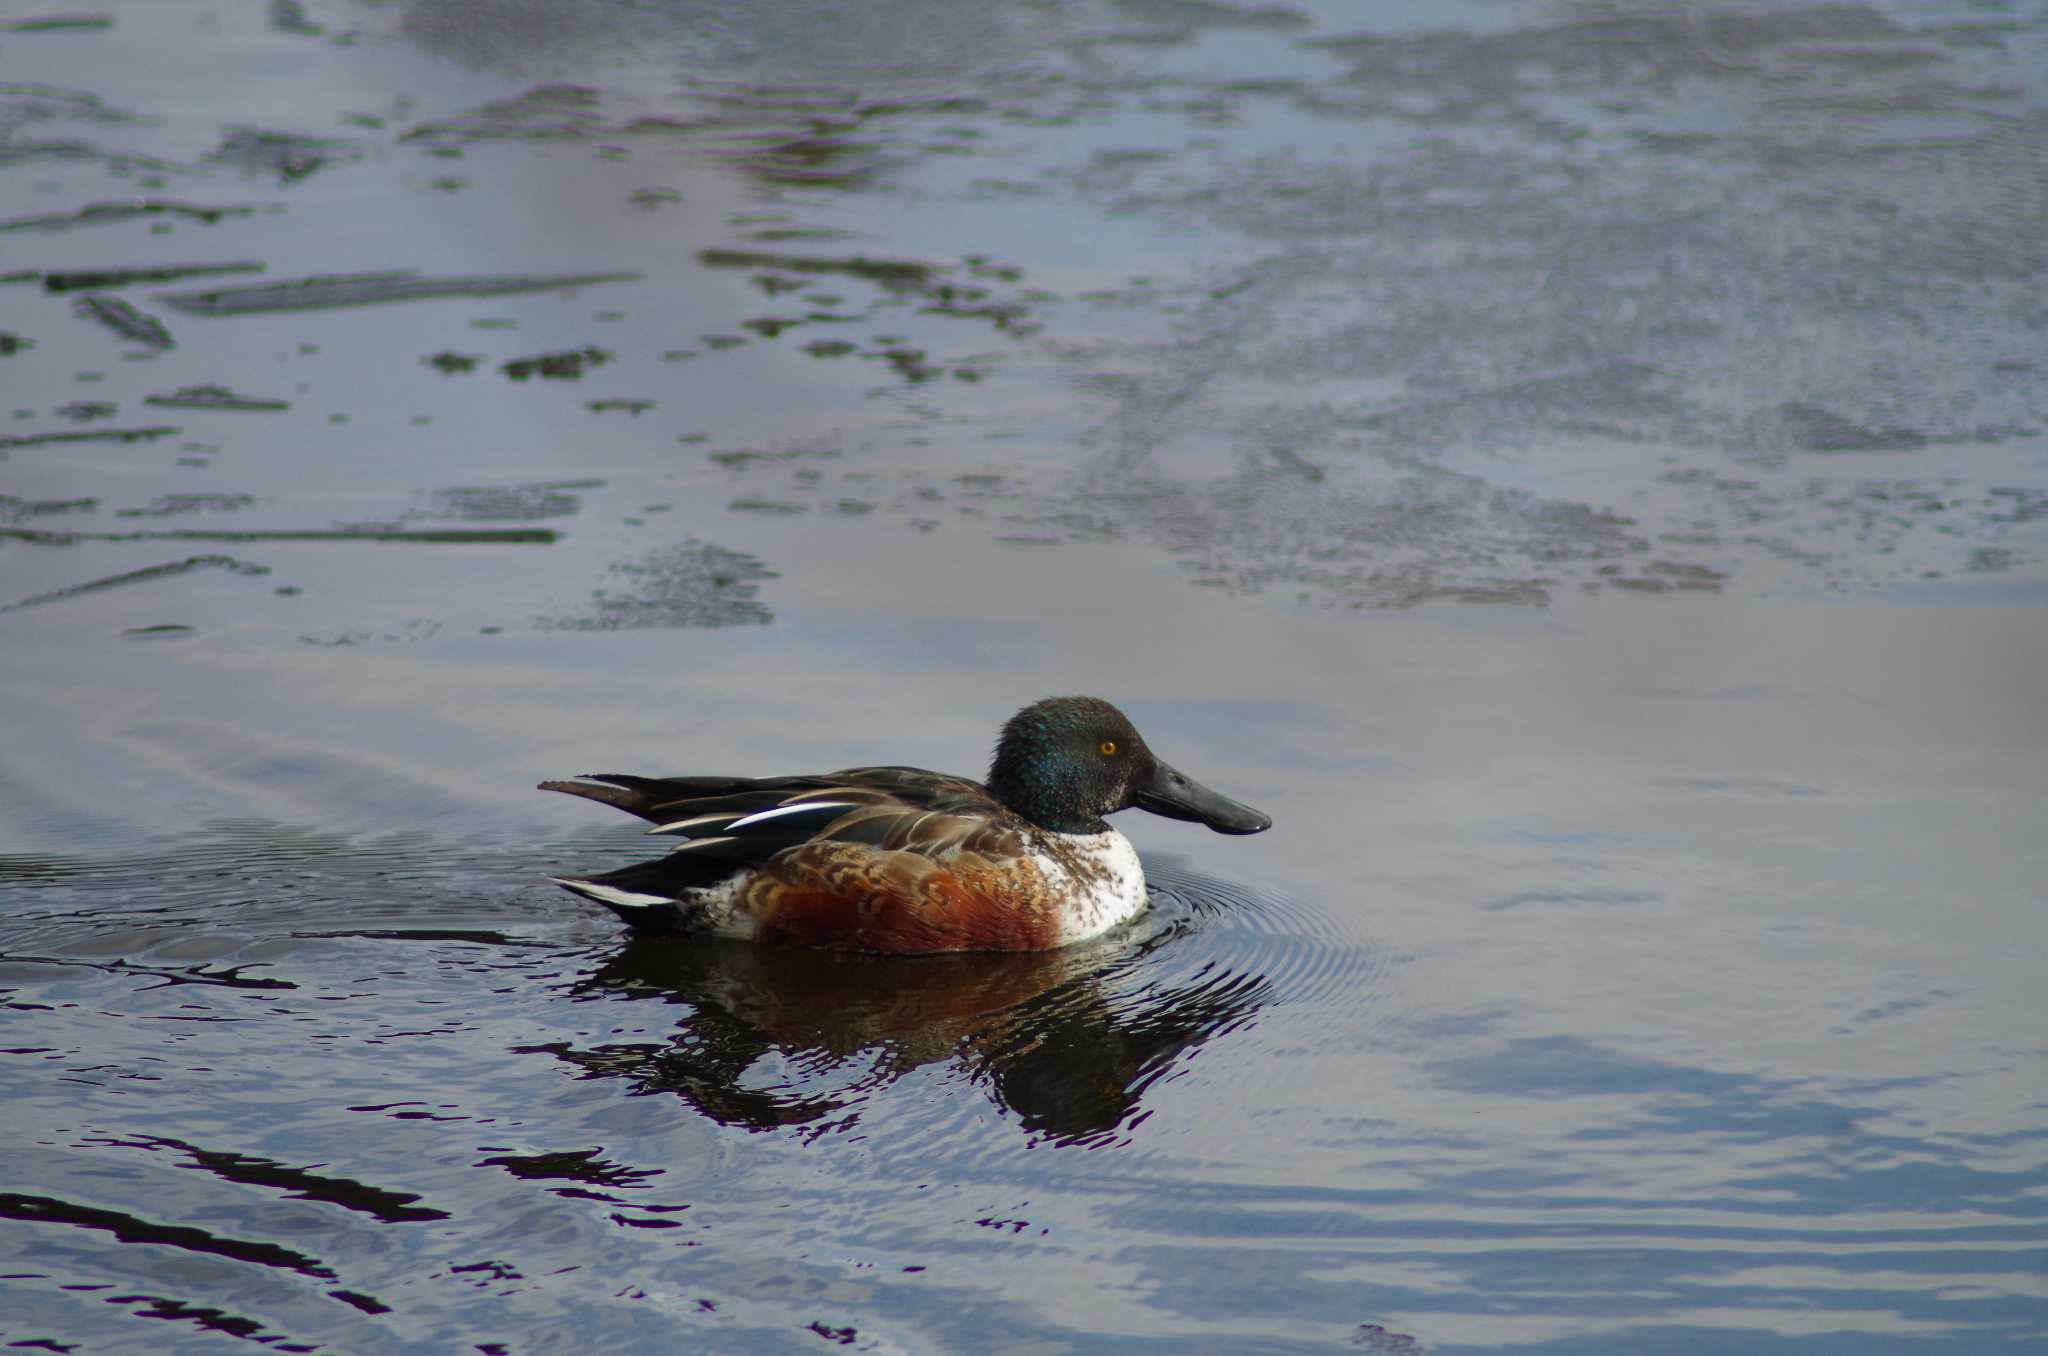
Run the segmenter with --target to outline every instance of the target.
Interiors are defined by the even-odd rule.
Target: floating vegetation
[[[1028,308],[1019,303],[1000,303],[981,300],[989,295],[986,288],[954,288],[943,285],[933,290],[938,300],[922,309],[922,313],[955,317],[988,319],[998,330],[1008,329],[1028,314]]]
[[[637,280],[641,275],[630,272],[557,275],[422,276],[409,269],[377,273],[319,276],[283,282],[160,295],[162,302],[188,314],[218,316],[318,309],[457,297],[480,297],[567,289],[597,284]]]
[[[220,568],[239,575],[258,576],[270,573],[268,567],[221,554],[207,554],[125,572],[33,596],[8,604],[0,605],[0,613],[11,612],[97,593],[108,589],[175,576],[206,568]]]
[[[707,454],[708,459],[720,465],[735,468],[759,463],[836,458],[839,454],[836,449],[802,446],[776,450],[767,450],[747,448],[720,450]]]
[[[501,365],[500,370],[513,381],[524,381],[536,375],[544,379],[581,380],[586,368],[597,368],[612,360],[613,353],[593,346],[586,346],[580,349],[511,360]]]
[[[89,270],[45,273],[41,276],[45,289],[54,293],[92,289],[116,288],[141,283],[171,282],[186,278],[263,271],[264,265],[258,262],[217,263]]]
[[[102,533],[51,531],[10,527],[0,529],[0,538],[42,545],[71,545],[83,541],[120,542],[157,540],[227,542],[355,542],[479,545],[552,545],[560,536],[552,529],[530,528],[481,529],[405,529],[368,526],[336,529],[218,530],[189,529]]]
[[[459,354],[448,350],[422,358],[422,362],[448,375],[461,374],[473,371],[482,360],[482,355]]]
[[[34,346],[34,341],[10,332],[0,331],[0,357],[10,357],[21,351]]]
[[[55,500],[26,500],[15,496],[0,494],[0,521],[17,521],[26,518],[59,513],[91,511],[97,508],[99,500],[91,497],[83,497]]]
[[[227,217],[253,214],[256,209],[250,206],[205,207],[163,200],[143,200],[134,202],[116,202],[92,204],[71,213],[46,214],[0,220],[0,232],[24,230],[60,230],[86,225],[119,223],[146,216],[174,216],[212,225]]]
[[[103,401],[73,401],[55,408],[53,414],[78,422],[87,422],[97,419],[110,417],[118,411],[118,403]]]
[[[623,411],[635,417],[648,410],[655,408],[656,402],[650,399],[606,398],[586,402],[586,408],[593,412]]]
[[[882,358],[911,384],[920,384],[942,374],[945,369],[925,362],[925,353],[921,350],[906,348],[892,348],[866,356]]]
[[[180,434],[183,429],[173,426],[150,426],[131,429],[66,430],[26,435],[0,435],[0,454],[11,449],[65,443],[102,442],[127,443],[150,440]]]
[[[114,24],[113,17],[102,14],[70,14],[23,19],[0,22],[0,32],[23,33],[65,31],[90,31],[111,28]]]
[[[202,493],[176,493],[159,496],[144,507],[117,510],[114,516],[122,518],[171,516],[191,512],[236,510],[256,503],[254,496],[243,493]]]
[[[264,412],[289,410],[289,402],[282,399],[242,395],[214,383],[183,387],[168,395],[148,395],[143,402],[154,406],[213,411],[246,412]]]
[[[849,355],[857,351],[857,345],[843,340],[815,340],[803,345],[802,351],[808,355],[818,358],[835,358]]]
[[[953,268],[914,261],[785,253],[764,250],[712,249],[699,252],[699,259],[706,267],[755,269],[748,280],[771,298],[798,292],[816,308],[800,316],[764,315],[740,322],[739,327],[769,340],[799,325],[851,323],[868,319],[868,315],[841,312],[845,298],[822,291],[808,291],[809,279],[825,274],[858,278],[895,295],[895,305],[911,297],[922,299],[918,314],[984,321],[1013,337],[1027,337],[1039,328],[1029,320],[1032,305],[1050,296],[1038,291],[998,297],[992,289],[993,284],[1013,284],[1022,279],[1021,271],[976,254],[962,258],[970,283],[940,281]],[[922,352],[908,348],[901,338],[876,339],[883,350],[870,355],[888,362],[912,384],[930,381],[945,369],[926,362]],[[810,357],[846,357],[857,350],[850,344],[820,341],[804,347]],[[957,369],[955,375],[964,382],[979,381],[986,372],[978,366]],[[716,347],[729,341],[707,335],[707,346]]]
[[[709,249],[699,252],[700,263],[713,268],[775,269],[780,271],[813,274],[840,274],[862,278],[890,290],[901,291],[924,290],[939,270],[936,266],[912,261],[877,260],[861,256],[842,258],[785,254],[776,252],[727,249]]]
[[[77,299],[73,306],[77,313],[101,323],[125,339],[161,350],[175,348],[175,341],[162,323],[122,299],[88,294]]]

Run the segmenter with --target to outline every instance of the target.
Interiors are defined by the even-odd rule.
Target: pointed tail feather
[[[756,780],[715,777],[644,778],[620,774],[588,774],[576,779],[551,780],[538,783],[538,788],[598,801],[651,821],[678,818],[678,808],[694,800],[722,797],[754,791],[761,785]]]
[[[636,932],[645,935],[671,935],[691,931],[686,922],[690,907],[672,898],[644,893],[608,883],[601,877],[548,877],[551,881],[580,896],[603,905]]]
[[[639,779],[592,776],[587,779],[542,781],[537,789],[560,792],[600,802],[643,817],[649,815],[654,799],[642,785],[636,785]]]
[[[654,934],[671,934],[697,930],[700,908],[693,894],[719,884],[739,869],[735,863],[677,853],[600,874],[549,877],[564,888],[604,906],[638,932]]]

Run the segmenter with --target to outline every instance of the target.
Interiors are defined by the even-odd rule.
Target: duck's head
[[[1107,830],[1102,817],[1133,806],[1171,818],[1194,821],[1226,834],[1252,834],[1270,828],[1271,817],[1204,787],[1157,758],[1127,718],[1110,703],[1090,696],[1043,699],[1015,714],[1002,729],[987,783],[989,790],[1008,807],[1042,828],[1061,833],[1095,833]]]

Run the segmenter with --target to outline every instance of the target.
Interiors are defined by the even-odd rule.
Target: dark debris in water
[[[456,353],[451,350],[445,350],[425,357],[421,361],[446,375],[466,374],[474,370],[482,360],[482,355]]]
[[[14,527],[0,528],[0,538],[46,545],[69,545],[87,541],[116,542],[159,540],[237,543],[256,542],[361,542],[454,545],[550,545],[559,539],[556,531],[543,528],[459,528],[402,529],[372,525],[329,529],[254,529],[250,530],[192,529],[105,533],[37,530]]]
[[[124,959],[101,961],[61,956],[30,955],[10,951],[5,958],[8,962],[61,967],[73,967],[113,974],[146,976],[160,981],[155,987],[197,985],[238,989],[277,991],[297,990],[298,984],[280,979],[247,975],[243,971],[261,966],[228,965],[215,968],[202,963],[180,968],[141,965]],[[67,873],[62,868],[30,858],[0,857],[0,879],[61,881]]]
[[[34,346],[34,341],[10,332],[0,331],[0,357],[9,357]]]
[[[154,406],[198,410],[240,412],[269,412],[289,410],[289,402],[282,399],[242,395],[217,384],[203,384],[183,387],[168,395],[148,395],[143,402]]]
[[[0,522],[18,522],[32,517],[73,512],[89,512],[96,509],[100,501],[93,497],[45,500],[30,500],[0,493]]]
[[[640,274],[626,272],[549,275],[496,275],[422,276],[408,269],[376,273],[318,276],[282,282],[160,295],[159,300],[173,308],[194,315],[221,316],[307,310],[458,297],[469,298],[560,290],[639,279]]]
[[[99,442],[129,443],[179,435],[183,429],[173,426],[148,426],[131,429],[111,429],[64,430],[25,435],[0,435],[0,454],[12,449],[57,444]]]
[[[164,200],[145,199],[132,202],[113,202],[92,204],[69,213],[44,214],[0,220],[0,232],[27,230],[61,230],[86,225],[120,223],[148,216],[171,216],[211,225],[227,217],[251,215],[258,209],[250,206],[234,205],[209,207]]]
[[[772,450],[749,448],[722,449],[707,453],[707,459],[719,465],[735,468],[762,463],[833,459],[841,455],[836,448],[808,445],[798,445]]]
[[[541,619],[537,625],[549,630],[600,631],[680,627],[714,627],[768,624],[774,615],[758,598],[759,583],[778,576],[753,556],[692,538],[610,566],[603,584],[594,590],[586,614]]]
[[[53,293],[91,289],[108,289],[139,284],[170,282],[189,278],[264,271],[265,266],[259,262],[242,261],[234,262],[189,264],[46,272],[42,276],[43,288]]]
[[[144,506],[116,510],[114,516],[122,518],[149,517],[165,517],[197,512],[230,511],[250,506],[256,502],[254,496],[245,493],[193,492],[160,495]]]
[[[175,348],[175,342],[169,331],[161,322],[120,298],[96,295],[87,295],[79,298],[74,305],[78,314],[102,324],[124,339],[160,350]]]
[[[124,572],[26,598],[16,602],[0,605],[0,614],[95,594],[116,588],[178,576],[197,570],[215,568],[246,576],[262,576],[270,572],[268,567],[222,554],[206,554]],[[11,532],[7,535],[27,535]]]
[[[500,370],[513,381],[524,381],[535,375],[544,379],[567,380],[580,380],[587,369],[595,369],[611,361],[614,356],[611,352],[594,346],[585,346],[580,349],[537,355],[511,360],[501,364]]]
[[[738,321],[736,327],[769,342],[795,329],[824,325],[841,326],[872,320],[872,310],[915,305],[918,315],[985,322],[1010,338],[1027,338],[1042,327],[1032,317],[1034,307],[1053,297],[1042,291],[1019,291],[1009,286],[1021,280],[1022,271],[977,254],[966,255],[960,265],[746,249],[720,248],[701,251],[698,260],[708,268],[749,270],[751,282],[771,298],[799,292],[812,308],[798,313],[794,308]],[[810,357],[831,359],[855,355],[887,364],[905,381],[916,386],[949,374],[961,382],[977,382],[987,375],[985,359],[968,366],[936,361],[898,335],[876,337],[870,350],[838,337],[807,341],[801,348]],[[848,306],[845,296],[811,290],[815,278],[832,274],[871,283],[883,293],[866,308]],[[739,335],[704,335],[702,341],[708,349],[732,348],[747,341]],[[943,280],[965,269],[966,281]]]
[[[113,27],[115,22],[113,16],[96,13],[76,13],[51,15],[0,22],[0,32],[19,33],[97,31]]]
[[[707,249],[699,253],[699,259],[706,267],[726,269],[770,269],[803,274],[836,274],[857,277],[895,291],[923,291],[941,269],[934,265],[913,261],[871,259],[864,256],[835,257],[797,255],[766,251],[723,249]]]

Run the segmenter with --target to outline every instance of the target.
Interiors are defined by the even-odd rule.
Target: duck
[[[1104,818],[1131,807],[1238,836],[1268,830],[1270,816],[1197,783],[1156,756],[1124,713],[1099,697],[1071,696],[1040,699],[1004,723],[985,782],[908,766],[855,767],[831,773],[761,778],[595,774],[538,783],[540,788],[607,804],[650,822],[649,834],[682,838],[665,856],[600,874],[551,876],[552,882],[613,912],[637,935],[698,935],[882,954],[1053,950],[1097,937],[1140,915],[1149,904],[1142,867],[1132,844]]]

